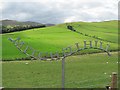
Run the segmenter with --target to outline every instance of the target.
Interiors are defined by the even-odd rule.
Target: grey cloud
[[[80,0],[72,0],[61,2],[55,2],[54,0],[50,0],[52,1],[50,2],[47,1],[46,3],[40,2],[8,2],[4,3],[3,14],[3,19],[13,19],[21,21],[36,21],[42,23],[63,23],[67,17],[68,18],[75,17],[75,20],[73,21],[90,21],[101,20],[112,19],[116,19],[117,15],[117,13],[113,10],[117,8],[117,6],[115,6],[110,8],[111,5],[115,5],[115,3],[110,5],[110,6],[105,4],[104,2],[96,0],[93,0],[91,3],[90,1],[86,2],[80,2]],[[96,8],[100,8],[104,11],[99,13],[98,17],[95,17],[95,15],[93,15],[87,10],[92,10]],[[94,12],[93,10],[94,13],[98,13],[98,12]],[[109,9],[113,8],[112,9],[112,10]]]

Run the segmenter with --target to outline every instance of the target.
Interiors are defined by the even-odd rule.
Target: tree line
[[[45,27],[47,26],[42,24],[40,25],[21,25],[9,26],[11,25],[6,26],[2,25],[2,32],[0,32],[1,33],[7,33],[21,31],[30,29],[39,28]]]

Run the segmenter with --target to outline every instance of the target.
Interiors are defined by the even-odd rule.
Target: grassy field
[[[91,36],[96,36],[102,39],[110,41],[114,43],[118,43],[118,21],[107,21],[105,22],[91,22],[93,23],[89,22],[74,22],[69,24],[73,26],[74,26],[75,29],[80,32],[84,34],[87,34]],[[62,27],[66,27],[65,26],[64,24],[62,24],[58,26]]]
[[[76,32],[71,31],[66,28],[66,24],[61,24],[54,26],[43,28],[34,29],[18,32],[9,33],[0,35],[1,37],[2,35],[2,60],[9,60],[7,61],[3,61],[2,63],[3,87],[10,88],[10,87],[15,88],[61,88],[61,78],[62,70],[61,60],[51,61],[30,60],[26,60],[26,55],[18,50],[14,44],[7,39],[10,37],[14,39],[18,37],[20,37],[22,42],[23,40],[25,43],[24,47],[22,47],[22,49],[26,47],[28,45],[35,49],[44,53],[49,52],[47,53],[53,52],[54,54],[57,50],[60,54],[62,52],[62,48],[67,48],[65,47],[71,46],[73,50],[76,48],[74,44],[77,42],[79,43],[81,48],[84,46],[83,40],[91,41],[97,40],[92,36],[95,36],[103,40],[103,48],[106,48],[106,44],[109,43],[110,45],[110,51],[118,51],[118,32],[117,21],[107,21],[105,22],[75,22],[68,24],[73,26],[76,30],[77,31],[84,34],[80,34]],[[75,55],[70,57],[66,58],[65,65],[65,87],[68,88],[105,88],[106,85],[110,85],[111,79],[111,73],[114,72],[118,72],[118,53],[116,52],[111,52],[112,56],[106,56],[108,55],[99,50],[89,49],[86,50],[80,51],[79,55]],[[93,53],[94,51],[94,54],[87,54],[89,53]],[[10,60],[17,60],[15,61],[8,61]],[[81,53],[82,54],[85,53],[84,55],[80,55]],[[97,52],[101,52],[103,53],[97,53]],[[84,35],[87,34],[88,36]]]
[[[106,85],[110,85],[111,79],[111,77],[110,76],[112,72],[118,72],[118,56],[117,52],[113,52],[111,57],[107,56],[106,53],[96,54],[76,56],[74,56],[66,58],[65,65],[65,87],[68,88],[105,88]],[[61,88],[61,60],[57,61],[13,61],[9,62],[7,61],[2,63],[3,67],[3,87],[25,88],[25,87],[32,88]]]
[[[3,41],[2,45],[3,43],[2,56],[3,60],[13,60],[19,58],[25,58],[26,56],[26,55],[20,52],[8,39],[9,37],[13,37],[11,38],[15,39],[18,37],[20,37],[22,41],[23,41],[28,45],[32,47],[36,50],[38,50],[44,53],[48,52],[53,52],[53,53],[57,51],[61,53],[62,52],[62,48],[64,48],[68,46],[71,46],[75,48],[73,45],[75,44],[73,43],[79,42],[82,47],[83,45],[83,41],[86,40],[88,41],[91,40],[93,41],[97,39],[90,37],[78,34],[78,33],[71,31],[66,28],[66,24],[60,24],[55,26],[44,28],[34,29],[20,32],[16,32],[7,34],[4,34],[2,35]],[[111,41],[113,43],[108,42],[104,42],[104,47],[106,47],[106,44],[109,43],[110,43],[110,50],[117,50],[118,48],[118,43],[117,45],[118,39],[118,32],[117,21],[110,21],[108,22],[90,22],[92,23],[84,22],[76,22],[71,24],[69,24],[74,26],[76,30],[85,34],[93,35],[93,36],[95,35],[103,39]],[[93,52],[97,52],[95,51],[93,50]],[[90,52],[88,51],[87,51],[88,53]]]

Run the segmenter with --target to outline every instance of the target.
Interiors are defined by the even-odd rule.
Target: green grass
[[[107,56],[106,53],[96,54],[86,55],[82,55],[74,56],[66,58],[65,65],[65,87],[68,88],[105,88],[106,85],[110,85],[111,81],[111,77],[110,76],[112,72],[118,72],[118,63],[117,65],[118,59],[118,54],[114,52],[113,52],[111,57]],[[61,60],[57,61],[20,61],[2,62],[3,73],[3,87],[8,88],[31,88],[61,88]],[[107,61],[108,63],[108,64],[106,63]],[[27,63],[29,64],[26,64]]]
[[[96,36],[102,39],[110,41],[116,43],[118,43],[118,21],[107,21],[105,22],[92,22],[94,23],[88,22],[78,22],[70,23],[70,25],[74,26],[75,29],[80,32],[86,34],[93,36],[95,35]],[[62,24],[61,24],[60,26],[66,26]]]
[[[83,47],[83,41],[86,40],[88,41],[91,40],[93,41],[97,39],[91,37],[85,36],[69,30],[67,29],[65,24],[60,24],[55,26],[45,28],[33,29],[25,31],[11,33],[0,35],[1,37],[2,35],[2,47],[3,45],[2,52],[2,59],[5,60],[16,60],[18,61],[3,61],[2,64],[2,69],[3,87],[8,88],[61,88],[61,74],[62,70],[61,60],[57,61],[29,61],[31,60],[26,61],[24,58],[28,57],[27,56],[18,50],[14,44],[7,39],[10,37],[14,39],[15,39],[20,36],[21,40],[25,42],[25,46],[21,49],[28,45],[39,51],[43,52],[44,53],[48,52],[53,52],[53,53],[57,51],[60,53],[62,52],[62,48],[66,47],[71,46],[73,50],[76,48],[74,44],[79,41],[80,47]],[[81,55],[77,55],[66,58],[65,65],[65,87],[68,88],[105,88],[106,85],[110,85],[111,81],[111,77],[110,76],[112,72],[118,72],[118,53],[116,52],[111,52],[112,56],[108,57],[106,53],[97,54]],[[103,48],[106,48],[106,44],[109,43],[110,45],[110,51],[114,51],[118,50],[118,32],[117,21],[110,21],[106,22],[75,22],[70,25],[73,25],[76,30],[84,34],[87,34],[92,36],[96,36],[102,39],[107,40],[103,42]],[[101,52],[101,51],[93,49],[88,49],[90,50],[84,50],[77,54],[89,53],[96,52]],[[22,61],[19,61],[16,59],[22,59]],[[105,42],[107,41],[112,41],[110,42]]]
[[[2,35],[3,41],[2,45],[3,43],[2,56],[3,60],[13,60],[22,58],[26,58],[27,56],[19,51],[8,39],[10,37],[14,38],[20,37],[22,41],[23,41],[28,45],[32,47],[36,50],[38,50],[44,53],[49,52],[53,52],[53,53],[57,51],[61,53],[62,52],[62,48],[73,45],[71,46],[74,48],[75,48],[74,43],[79,42],[81,45],[82,43],[81,48],[83,45],[83,41],[85,40],[89,41],[90,40],[95,40],[94,38],[85,36],[71,31],[66,28],[65,24],[60,24],[55,26],[44,28],[35,29],[24,31],[11,33],[7,34],[4,34]],[[77,30],[83,33],[91,35],[95,35],[103,39],[108,40],[115,43],[110,43],[110,50],[117,50],[118,48],[118,36],[117,21],[111,21],[107,22],[95,22],[91,23],[83,22],[76,22],[72,24],[75,28]],[[104,42],[104,47],[106,47],[106,44],[110,42]],[[87,53],[91,52],[89,50],[85,52],[89,52]],[[96,50],[94,51],[93,49],[93,52],[96,52]],[[80,25],[79,27],[77,26]]]

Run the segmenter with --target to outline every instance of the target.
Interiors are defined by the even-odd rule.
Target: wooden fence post
[[[116,90],[117,88],[117,74],[118,73],[114,72],[113,71],[112,76],[111,89],[109,90]]]

